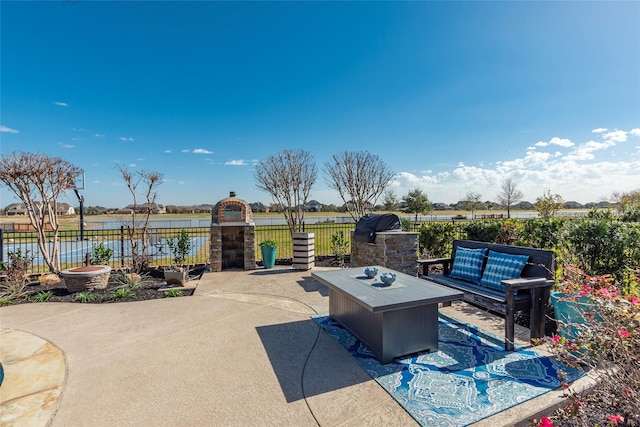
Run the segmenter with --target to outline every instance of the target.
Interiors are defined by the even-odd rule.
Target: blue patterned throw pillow
[[[494,289],[504,291],[505,289],[501,282],[503,280],[519,278],[522,271],[529,257],[525,255],[514,255],[491,251],[489,251],[488,260],[480,281],[480,285]]]
[[[452,278],[456,278],[466,280],[478,284],[481,278],[482,267],[487,248],[472,249],[461,247],[457,247],[450,276]]]

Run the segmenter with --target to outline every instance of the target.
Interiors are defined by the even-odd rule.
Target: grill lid
[[[401,223],[399,217],[394,214],[367,214],[358,221],[353,235],[353,239],[360,242],[373,243],[377,232],[390,231],[401,231],[402,229]]]

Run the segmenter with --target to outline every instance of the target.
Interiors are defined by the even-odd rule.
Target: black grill
[[[401,223],[399,217],[394,214],[367,214],[358,221],[353,235],[353,239],[360,242],[373,243],[377,232],[392,231],[401,231],[402,229]]]

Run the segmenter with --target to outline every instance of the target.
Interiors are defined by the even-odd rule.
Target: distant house
[[[526,210],[530,210],[534,209],[534,205],[531,203],[527,201],[523,201],[513,206],[515,209]]]
[[[75,208],[72,206],[66,203],[58,203],[57,206],[57,212],[55,212],[59,215],[67,215],[69,216],[76,215]]]
[[[128,205],[124,208],[132,212],[135,210],[136,213],[145,213],[149,212],[153,214],[166,214],[166,209],[163,205],[155,203],[148,204],[144,203],[139,205],[133,206],[135,205]]]
[[[252,212],[268,212],[269,210],[267,206],[260,202],[255,202],[253,203],[249,203],[250,209],[251,207]]]
[[[305,206],[305,211],[310,212],[322,212],[323,205],[319,202],[315,200],[310,200],[312,201],[307,202]]]
[[[450,210],[451,208],[450,206],[444,203],[438,202],[436,202],[432,204],[433,210],[439,211]]]
[[[210,204],[199,204],[201,205],[197,205],[195,210],[199,213],[210,213],[214,206]]]
[[[566,209],[582,209],[584,206],[578,202],[574,201],[568,201],[564,203],[563,207]]]
[[[11,204],[5,208],[5,215],[26,215],[27,213],[26,205],[22,203],[15,203]],[[67,215],[71,216],[76,214],[74,207],[66,203],[58,202],[56,214],[59,215]],[[35,202],[38,207],[37,209],[42,206],[42,202]]]
[[[14,203],[9,205],[4,208],[5,214],[5,215],[10,216],[22,215],[26,215],[27,212],[24,204],[20,203]]]
[[[352,210],[352,212],[355,208],[355,204],[351,200],[346,203],[342,206],[343,211]],[[371,212],[373,210],[374,206],[370,203],[367,202],[365,206],[365,211]]]

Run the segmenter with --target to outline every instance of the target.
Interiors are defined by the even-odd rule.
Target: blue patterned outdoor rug
[[[318,316],[313,318],[334,339],[343,346],[368,374],[374,379],[422,426],[466,426],[533,398],[560,387],[561,383],[557,377],[559,369],[567,373],[570,382],[580,377],[579,372],[548,357],[542,356],[531,350],[518,349],[514,352],[505,352],[502,339],[477,328],[440,314],[439,323],[439,351],[435,353],[418,353],[397,359],[387,364],[380,364],[370,350],[347,330],[326,316]]]

